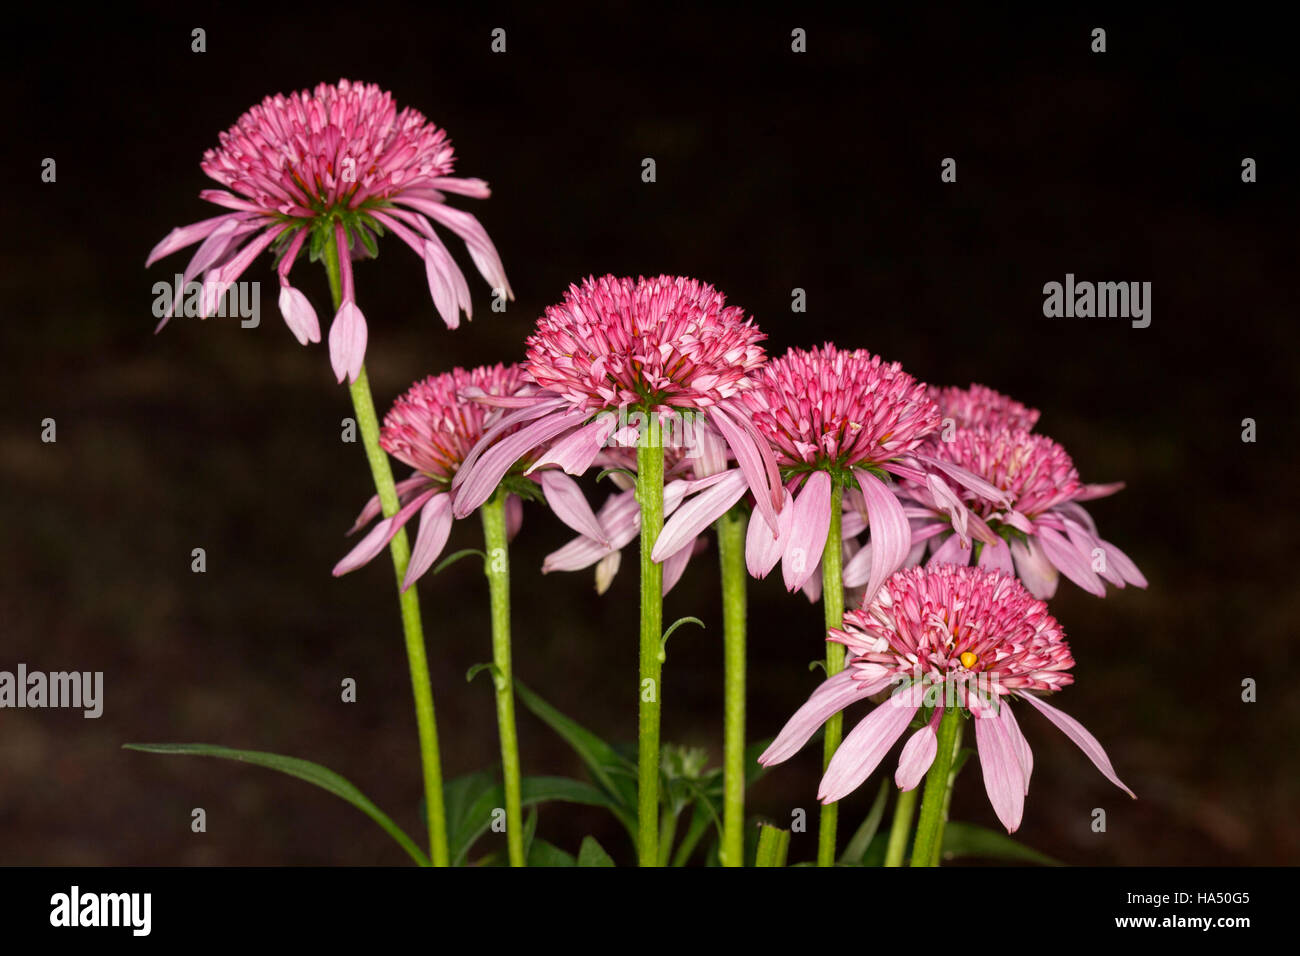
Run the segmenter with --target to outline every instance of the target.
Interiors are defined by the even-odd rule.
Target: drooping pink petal
[[[1033,767],[1033,761],[1032,752],[1020,729],[1007,699],[1003,698],[1001,702],[1001,712],[1000,716],[1009,740],[1019,760],[1024,788],[1024,794],[1028,794]]]
[[[342,383],[346,377],[351,383],[357,380],[364,361],[368,335],[365,318],[352,300],[345,300],[331,323],[329,335],[329,347],[331,364],[338,382]]]
[[[696,537],[702,533],[744,495],[747,487],[745,476],[738,469],[723,474],[710,487],[687,500],[665,524],[653,548],[652,559],[657,562],[662,562],[682,549],[692,546]]]
[[[832,483],[829,473],[818,470],[810,475],[794,501],[790,531],[783,550],[782,569],[785,587],[792,592],[802,587],[808,578],[818,567],[826,544],[831,518],[830,510]]]
[[[509,494],[506,499],[505,505],[507,537],[508,542],[512,541],[518,533],[522,525],[523,517],[523,509],[522,502],[519,496],[514,494]]]
[[[746,563],[749,574],[756,578],[762,579],[773,569],[781,557],[784,546],[784,541],[788,539],[793,516],[793,498],[788,490],[783,489],[785,504],[778,517],[780,535],[774,534],[765,521],[755,519],[751,516],[748,525],[746,539]]]
[[[1014,539],[1009,543],[1017,575],[1031,594],[1040,600],[1048,600],[1054,595],[1058,585],[1059,574],[1056,568],[1047,558],[1037,537],[1029,537],[1026,543]]]
[[[1018,696],[1042,713],[1077,745],[1109,781],[1136,799],[1135,794],[1118,778],[1108,757],[1099,742],[1075,719],[1032,694],[1025,693]]]
[[[1020,756],[1006,731],[1001,712],[1008,709],[1004,703],[999,709],[974,716],[977,748],[987,794],[998,818],[1010,834],[1018,829],[1023,816],[1025,789]]]
[[[593,421],[575,430],[550,446],[524,473],[530,474],[537,469],[549,465],[558,466],[572,476],[585,473],[603,448],[617,424],[617,418],[612,415],[598,415]]]
[[[982,568],[1004,571],[1009,574],[1014,573],[1014,567],[1009,547],[1005,541],[1000,539],[995,543],[986,543],[982,546],[978,564]]]
[[[949,564],[964,566],[970,564],[971,550],[969,546],[963,546],[963,542],[958,535],[954,533],[941,543],[934,551],[926,566],[928,567]]]
[[[621,551],[611,551],[599,560],[596,565],[595,578],[595,589],[598,595],[603,595],[610,587],[621,563]]]
[[[895,783],[901,790],[908,791],[918,786],[930,768],[937,752],[936,724],[942,716],[942,710],[936,707],[931,721],[915,732],[904,746],[895,775]]]
[[[681,579],[690,560],[696,550],[695,544],[704,542],[692,542],[691,546],[680,548],[663,562],[662,583],[662,592],[665,596]]]
[[[334,568],[332,572],[333,576],[338,577],[367,563],[379,554],[382,550],[413,515],[436,493],[436,489],[431,489],[418,496],[391,517],[382,519],[372,529]]]
[[[911,528],[900,503],[890,489],[879,479],[865,469],[854,469],[854,475],[858,481],[868,513],[871,536],[871,573],[866,588],[867,599],[872,600],[888,576],[901,567],[911,549]]]
[[[244,217],[238,214],[227,213],[174,229],[150,251],[144,267],[148,268],[160,259],[208,237],[215,231],[229,221],[240,222]]]
[[[486,231],[473,215],[438,202],[433,202],[412,196],[402,196],[400,201],[447,227],[464,241],[476,268],[493,289],[503,289],[509,299],[514,298],[505,274],[505,270],[495,247]]]
[[[418,489],[427,488],[431,483],[429,478],[422,474],[416,474],[409,478],[396,483],[395,488],[398,495],[399,504],[403,505],[409,501],[411,496]],[[371,497],[358,516],[353,525],[345,534],[350,536],[358,531],[381,513],[382,507],[378,494]]]
[[[1057,531],[1051,528],[1040,526],[1037,536],[1042,545],[1044,553],[1049,561],[1068,578],[1090,593],[1100,597],[1105,597],[1105,587],[1096,573],[1092,570],[1090,562],[1076,547]]]
[[[916,697],[909,687],[896,692],[880,704],[847,734],[832,758],[821,781],[817,798],[824,804],[838,801],[858,787],[873,772],[906,729],[918,708]]]
[[[426,268],[426,277],[431,297],[440,316],[449,330],[458,328],[461,308],[465,308],[467,318],[473,318],[468,304],[469,292],[463,275],[453,259],[439,240],[426,238],[422,245],[422,255]]]
[[[560,396],[529,400],[527,404],[503,416],[484,432],[480,439],[464,458],[451,484],[452,491],[458,489],[483,453],[490,449],[499,436],[514,427],[557,411],[565,406],[565,401]]]
[[[845,670],[823,682],[789,720],[769,746],[757,760],[761,765],[770,766],[787,760],[802,748],[828,718],[851,704],[883,689],[888,684],[860,684],[849,670]]]
[[[606,547],[610,545],[606,532],[598,520],[577,482],[566,474],[552,469],[540,472],[540,483],[547,502],[557,517],[572,529],[591,538]]]
[[[971,491],[989,501],[1001,504],[1009,504],[1009,497],[1007,493],[965,468],[925,454],[917,454],[916,458],[941,472],[946,476]]]
[[[587,415],[578,407],[564,411],[547,414],[502,439],[481,455],[469,469],[463,464],[457,476],[465,476],[455,494],[453,513],[458,518],[463,518],[482,505],[495,490],[511,467],[528,452],[580,423]],[[488,440],[486,434],[480,445]]]
[[[430,567],[443,550],[452,528],[453,520],[451,513],[451,495],[445,493],[436,495],[421,509],[420,526],[402,586],[403,591],[409,589]]]
[[[1101,484],[1086,484],[1078,491],[1073,496],[1076,501],[1092,500],[1112,495],[1123,489],[1126,482],[1117,482]]]
[[[306,297],[301,291],[286,284],[281,287],[278,302],[278,306],[287,326],[301,345],[320,342],[321,336],[317,314]]]
[[[721,407],[713,407],[709,413],[709,419],[727,442],[754,496],[757,509],[770,528],[779,530],[777,508],[782,507],[784,499],[774,456],[766,441],[753,432],[753,426],[738,411],[735,419]]]

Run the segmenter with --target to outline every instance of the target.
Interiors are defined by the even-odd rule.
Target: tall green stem
[[[952,750],[952,762],[938,825],[938,830],[934,843],[932,859],[932,865],[939,866],[941,862],[944,829],[948,820],[951,801],[957,775],[960,769],[958,759],[961,749],[964,725],[959,720],[954,736]]]
[[[830,525],[822,558],[824,620],[826,629],[843,627],[844,604],[842,558],[842,485],[833,480],[830,507]],[[821,808],[819,819],[818,850],[818,867],[835,866],[838,803],[830,803]],[[836,712],[824,725],[823,773],[841,742],[842,728],[842,713]],[[836,642],[827,642],[826,673],[829,678],[840,672],[844,664],[844,646]]]
[[[724,654],[724,751],[723,838],[719,857],[723,866],[743,867],[744,857],[746,631],[746,590],[747,572],[744,555],[746,524],[744,513],[733,508],[716,522],[721,572]]]
[[[503,768],[508,853],[511,866],[520,867],[525,865],[521,801],[521,773],[516,728],[511,653],[510,583],[505,505],[507,493],[499,489],[480,509],[484,531],[486,551],[485,572],[489,582],[492,628],[492,639],[497,717]]]
[[[926,776],[911,863],[912,867],[929,867],[937,865],[937,853],[943,825],[944,807],[952,782],[951,770],[956,749],[955,744],[962,719],[960,707],[952,706],[945,711],[938,728],[936,756]]]
[[[900,791],[898,797],[889,835],[884,862],[884,867],[901,867],[904,856],[917,800],[918,788],[907,791]]]
[[[401,590],[411,553],[404,528],[392,538],[389,546],[399,593],[399,603],[415,707],[420,748],[431,860],[435,866],[448,866],[449,860],[439,749],[433,698],[416,589]],[[388,459],[379,442],[379,425],[364,365],[355,381],[350,386],[351,399],[376,490],[385,516],[391,516],[399,510],[399,502]],[[326,247],[324,260],[336,313],[341,303],[339,252],[332,237]]]
[[[658,866],[658,806],[659,798],[662,641],[662,566],[653,561],[651,555],[664,523],[663,483],[664,473],[664,455],[657,418],[649,412],[638,446],[637,461],[636,498],[641,512],[640,545],[640,596],[641,606],[639,648],[638,773],[638,853],[640,866]]]

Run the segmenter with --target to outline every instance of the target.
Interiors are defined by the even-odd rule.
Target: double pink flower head
[[[919,784],[937,756],[936,726],[947,708],[960,707],[974,718],[976,744],[988,796],[1002,824],[1012,833],[1020,824],[1033,765],[1032,754],[1008,704],[1018,698],[1036,709],[1077,744],[1106,778],[1132,796],[1132,792],[1119,780],[1103,748],[1083,726],[1039,697],[1072,684],[1073,661],[1061,627],[1042,602],[1032,597],[1015,578],[1001,571],[946,565],[924,569],[912,567],[895,573],[869,603],[845,615],[843,630],[831,630],[829,639],[845,644],[849,659],[845,670],[825,681],[798,710],[759,759],[766,766],[791,758],[831,715],[858,701],[892,690],[844,739],[823,775],[818,796],[823,803],[837,802],[864,782],[918,717],[922,720],[902,749],[894,781],[908,791]]]
[[[200,316],[215,313],[218,301],[263,250],[275,249],[280,286],[279,307],[287,325],[301,344],[321,341],[317,314],[304,294],[289,284],[289,271],[304,248],[315,262],[332,240],[337,246],[342,300],[329,332],[330,359],[339,381],[358,378],[369,337],[365,319],[356,303],[351,259],[377,256],[376,238],[390,230],[422,257],[433,302],[449,329],[458,326],[460,312],[472,317],[471,299],[465,277],[432,226],[437,222],[463,240],[478,271],[499,294],[513,298],[501,261],[487,233],[473,216],[445,204],[448,193],[486,199],[491,193],[483,180],[453,177],[454,154],[446,133],[410,107],[399,112],[390,94],[373,85],[344,80],[287,96],[273,95],[248,111],[205,153],[201,169],[224,188],[204,190],[200,197],[230,211],[174,230],[151,251],[146,264],[200,242],[183,275],[184,287],[201,274]],[[181,302],[176,299],[158,327],[165,325]]]
[[[956,425],[926,443],[925,451],[937,467],[960,468],[981,478],[1004,497],[998,502],[964,488],[955,490],[936,485],[933,479],[906,481],[901,490],[916,542],[927,542],[932,550],[930,564],[970,564],[975,553],[974,542],[979,542],[978,566],[1017,574],[1034,596],[1045,600],[1054,595],[1060,573],[1096,596],[1105,596],[1105,581],[1121,589],[1128,584],[1146,588],[1148,582],[1127,554],[1098,535],[1096,524],[1080,502],[1110,495],[1123,488],[1123,483],[1089,485],[1083,484],[1068,453],[1051,438],[1031,432],[1039,413],[979,385],[968,390],[944,390],[940,394],[944,414]]]
[[[482,399],[510,409],[500,425],[519,426],[517,432],[489,434],[472,452],[454,482],[456,515],[463,516],[481,504],[505,474],[523,455],[538,454],[529,470],[551,464],[574,476],[586,472],[611,445],[626,448],[682,432],[674,425],[686,415],[696,439],[709,443],[710,455],[726,460],[728,453],[740,464],[736,473],[720,472],[694,483],[690,489],[706,495],[721,487],[733,502],[749,489],[763,518],[774,528],[783,502],[775,458],[764,437],[753,427],[739,398],[754,385],[749,375],[763,363],[762,334],[740,308],[726,305],[723,295],[710,285],[685,277],[621,278],[606,276],[570,286],[560,304],[548,308],[527,342],[526,373],[537,388],[529,394],[506,400]],[[601,526],[602,547],[627,532],[626,515]],[[654,555],[663,561],[681,548]],[[693,533],[681,545],[693,545]]]

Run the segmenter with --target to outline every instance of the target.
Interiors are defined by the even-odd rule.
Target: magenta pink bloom
[[[394,403],[384,422],[379,441],[386,452],[414,469],[413,476],[397,484],[401,508],[394,516],[382,519],[332,571],[337,577],[371,561],[418,511],[420,518],[419,530],[403,585],[407,589],[426,572],[444,548],[453,522],[450,487],[471,449],[487,432],[500,427],[503,411],[478,399],[485,397],[509,398],[525,395],[533,390],[519,365],[458,369],[420,381]],[[520,474],[521,468],[503,478],[506,493],[507,523],[512,538],[522,519],[521,494],[533,496],[535,486],[562,522],[601,541],[603,533],[576,481],[551,468],[527,479]],[[382,513],[377,495],[366,505],[350,533],[355,532]]]
[[[355,300],[351,259],[377,255],[376,237],[390,229],[423,259],[433,303],[449,329],[458,325],[460,311],[471,317],[471,300],[465,277],[434,230],[435,222],[463,239],[479,272],[498,293],[513,298],[501,261],[487,233],[473,216],[445,204],[447,193],[487,199],[491,192],[482,180],[453,177],[454,153],[446,134],[410,107],[398,112],[390,94],[373,85],[345,81],[318,85],[314,91],[268,97],[245,113],[204,156],[201,169],[226,189],[204,190],[200,197],[231,211],[172,231],[150,254],[146,264],[201,241],[183,276],[182,288],[203,274],[200,316],[211,314],[220,298],[261,252],[273,246],[278,259],[279,307],[288,327],[302,344],[321,340],[317,314],[305,296],[289,284],[290,269],[305,248],[314,262],[331,239],[338,244],[342,301],[329,332],[330,361],[339,380],[357,378],[367,349],[367,324]],[[179,304],[179,296],[158,326],[162,329]]]
[[[1040,417],[1040,412],[992,389],[979,384],[972,384],[969,388],[947,387],[931,387],[930,394],[939,406],[941,416],[946,422],[950,418],[955,428],[987,427],[991,429],[1032,430]]]
[[[764,367],[743,400],[755,427],[774,447],[789,501],[776,528],[751,521],[747,538],[746,561],[751,573],[762,578],[780,561],[787,589],[803,588],[819,568],[830,525],[833,484],[859,488],[874,542],[863,560],[870,565],[869,593],[901,564],[911,548],[910,528],[894,492],[876,475],[894,469],[898,461],[913,452],[939,425],[938,409],[925,387],[895,363],[886,363],[865,350],[845,351],[830,344],[809,350],[793,349]],[[683,537],[682,512],[667,524],[655,553],[667,556]],[[700,518],[716,519],[711,509]]]
[[[1033,595],[1045,600],[1055,593],[1060,573],[1097,597],[1106,595],[1104,581],[1122,589],[1127,583],[1146,588],[1148,581],[1125,553],[1098,535],[1096,524],[1080,502],[1112,494],[1124,484],[1083,485],[1067,452],[1050,438],[1023,430],[996,430],[981,428],[956,430],[951,441],[932,442],[929,447],[936,460],[971,471],[1007,495],[1004,503],[998,505],[965,490],[955,493],[933,481],[904,483],[908,515],[915,523],[914,538],[928,542],[932,550],[931,564],[969,564],[975,551],[973,539],[980,541],[978,564],[983,567],[1017,573]]]
[[[529,339],[525,370],[539,388],[533,395],[501,403],[514,409],[500,424],[520,427],[516,434],[490,433],[471,453],[456,480],[455,514],[466,514],[483,502],[513,463],[544,445],[549,446],[528,469],[555,464],[571,475],[584,473],[612,440],[629,445],[649,437],[652,426],[671,434],[684,421],[683,431],[707,427],[739,462],[743,480],[735,489],[735,501],[749,488],[770,524],[776,527],[780,485],[773,454],[737,401],[752,384],[750,374],[764,362],[761,331],[713,287],[693,279],[666,276],[632,279],[607,276],[570,286],[562,303],[548,308]]]
[[[1112,783],[1133,796],[1116,774],[1102,746],[1082,725],[1038,696],[1070,685],[1074,663],[1062,630],[1043,602],[1034,599],[1014,577],[999,571],[945,565],[933,569],[909,568],[895,573],[870,603],[845,615],[843,630],[832,630],[829,639],[844,643],[850,657],[845,670],[824,682],[790,720],[758,761],[766,766],[782,762],[797,752],[829,717],[853,703],[895,688],[846,736],[826,769],[817,795],[823,803],[837,802],[866,781],[917,717],[921,721],[902,750],[894,781],[903,790],[916,788],[936,757],[936,727],[946,708],[960,707],[974,718],[976,744],[987,794],[999,819],[1010,833],[1019,828],[1033,766],[1032,754],[1009,705],[1012,700],[1024,700],[1067,735]]]

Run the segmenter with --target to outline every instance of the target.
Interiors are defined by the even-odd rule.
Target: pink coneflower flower
[[[972,384],[969,388],[947,387],[931,387],[930,395],[938,404],[941,416],[946,422],[950,418],[955,428],[987,427],[993,429],[1032,430],[1040,417],[1040,412],[992,389],[979,384]]]
[[[503,411],[480,400],[485,397],[505,398],[524,395],[533,390],[519,365],[499,365],[466,370],[458,369],[420,381],[394,403],[384,422],[379,441],[386,452],[416,470],[410,478],[397,484],[401,509],[391,517],[383,518],[332,571],[337,577],[371,561],[418,511],[421,523],[402,588],[408,588],[425,573],[444,548],[453,523],[450,486],[471,449],[486,433],[510,434],[510,426],[502,423]],[[544,497],[557,516],[574,529],[599,541],[604,534],[575,480],[551,468],[525,479],[517,468],[498,482],[508,493],[506,504],[508,530],[512,538],[522,519],[521,497]],[[370,501],[356,521],[351,534],[381,514],[378,496]]]
[[[1082,725],[1035,694],[1060,690],[1074,681],[1069,672],[1074,663],[1061,628],[1042,602],[1033,598],[1015,578],[1002,572],[947,565],[928,569],[910,568],[895,573],[870,603],[845,615],[843,630],[831,630],[829,639],[845,644],[850,658],[844,671],[824,682],[795,714],[758,761],[768,766],[794,755],[833,713],[897,684],[897,688],[847,735],[822,776],[818,797],[823,803],[836,802],[864,783],[920,712],[923,721],[902,750],[894,782],[907,791],[918,786],[936,756],[936,726],[946,707],[962,707],[974,717],[977,749],[987,793],[997,816],[1010,833],[1019,827],[1032,769],[1032,755],[1009,706],[1011,699],[1024,700],[1064,732],[1111,782],[1133,796],[1117,776],[1103,748]]]
[[[745,550],[750,573],[762,578],[781,560],[785,584],[790,591],[803,587],[819,566],[830,525],[833,482],[860,489],[872,532],[868,593],[901,564],[911,546],[909,525],[893,492],[876,474],[893,469],[897,460],[914,451],[939,424],[938,408],[923,386],[896,363],[886,363],[865,350],[845,351],[830,344],[810,350],[794,349],[767,364],[757,376],[757,387],[746,392],[743,400],[755,427],[774,447],[790,501],[776,529],[751,521]],[[696,530],[683,509],[666,526],[656,547],[656,559],[667,556]],[[711,508],[696,517],[696,522],[712,522],[721,512]]]
[[[929,484],[907,481],[902,492],[915,504],[906,511],[918,523],[913,535],[919,540],[929,539],[933,553],[930,563],[968,564],[974,552],[971,537],[981,541],[978,563],[983,567],[1017,573],[1033,595],[1044,600],[1055,594],[1059,572],[1096,596],[1105,596],[1104,580],[1122,589],[1127,583],[1146,588],[1147,581],[1135,565],[1120,549],[1098,536],[1095,522],[1079,503],[1119,491],[1124,484],[1084,485],[1066,451],[1050,438],[1023,430],[1012,431],[978,428],[957,430],[951,440],[930,443],[934,457],[975,473],[1008,496],[1001,506],[967,493],[961,494],[964,511]],[[940,535],[951,527],[956,532],[941,542]]]
[[[707,424],[741,465],[736,480],[727,472],[712,487],[726,484],[736,501],[747,487],[754,491],[758,508],[774,528],[781,503],[775,458],[737,401],[751,385],[750,373],[765,361],[761,333],[738,307],[726,306],[722,293],[695,279],[668,277],[630,279],[607,276],[570,286],[560,304],[548,308],[527,342],[526,371],[539,388],[533,395],[500,403],[516,409],[501,421],[523,426],[516,433],[497,441],[497,434],[485,439],[472,452],[456,480],[455,512],[459,516],[477,508],[515,462],[544,444],[553,443],[529,467],[555,464],[571,474],[586,472],[612,437],[619,433],[624,444],[647,439],[651,427],[671,428],[683,418],[690,429]]]
[[[203,190],[201,198],[233,211],[174,230],[150,252],[146,264],[203,240],[184,272],[182,287],[204,273],[201,315],[209,315],[218,300],[262,251],[275,244],[280,285],[279,306],[288,327],[302,344],[321,340],[316,312],[303,294],[288,283],[289,271],[305,246],[314,262],[332,238],[339,251],[342,301],[329,333],[330,361],[339,380],[358,378],[367,342],[367,324],[355,300],[351,259],[377,255],[376,238],[389,228],[423,259],[434,304],[449,329],[457,326],[461,309],[471,317],[471,301],[465,277],[432,227],[437,222],[464,240],[476,267],[492,287],[513,298],[499,255],[481,224],[471,215],[443,203],[448,193],[486,199],[491,194],[483,180],[452,177],[454,154],[446,133],[410,107],[398,112],[391,95],[375,85],[343,81],[318,85],[314,91],[268,97],[245,113],[204,155],[202,170],[227,189]],[[160,330],[172,315],[179,299],[158,326]]]

